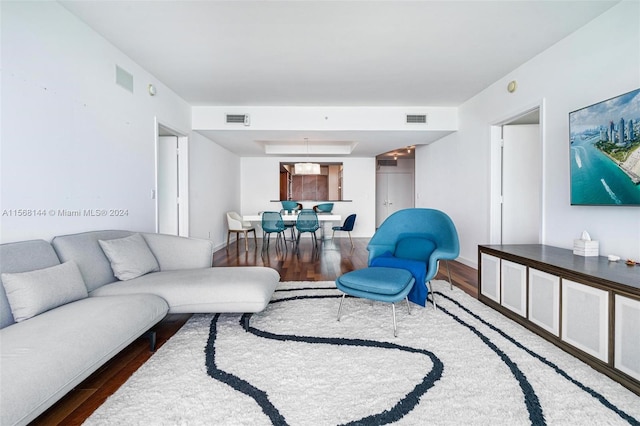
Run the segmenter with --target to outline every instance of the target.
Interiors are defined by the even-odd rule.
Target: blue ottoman
[[[403,269],[383,267],[369,267],[347,273],[339,277],[336,281],[336,287],[344,293],[339,305],[338,316],[339,322],[343,302],[347,294],[353,296],[378,301],[392,303],[394,336],[397,336],[397,331],[395,309],[394,303],[406,299],[415,282],[413,275],[408,271]],[[409,309],[409,304],[407,299],[407,306]]]

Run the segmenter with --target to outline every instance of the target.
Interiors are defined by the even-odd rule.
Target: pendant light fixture
[[[297,175],[318,175],[321,173],[320,168],[320,164],[308,162],[298,163],[294,164],[294,173]],[[309,145],[308,138],[305,138],[307,152],[307,156],[309,156]]]

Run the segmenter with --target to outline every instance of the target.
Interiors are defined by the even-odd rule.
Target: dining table
[[[317,213],[318,220],[320,224],[321,235],[321,239],[324,239],[325,232],[324,226],[326,223],[335,222],[342,223],[342,218],[340,214],[326,213]],[[262,218],[261,212],[256,214],[242,215],[243,221],[250,222],[256,222],[261,223]],[[282,218],[284,222],[297,222],[298,214],[282,214]]]
[[[321,214],[317,214],[319,222],[341,222],[342,220],[341,215],[332,213],[328,214]],[[254,222],[261,222],[263,216],[260,213],[256,214],[242,215],[243,221]],[[293,222],[297,221],[298,215],[296,214],[282,214],[283,221],[288,222]]]

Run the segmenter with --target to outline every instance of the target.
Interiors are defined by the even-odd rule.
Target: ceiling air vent
[[[396,167],[397,165],[397,160],[389,159],[382,159],[378,160],[378,166],[389,166]]]
[[[227,114],[226,117],[226,123],[229,124],[242,124],[246,126],[249,126],[250,122],[248,114]]]
[[[422,114],[418,115],[414,114],[407,114],[406,117],[406,123],[409,124],[426,124],[426,120],[427,118],[426,114]]]

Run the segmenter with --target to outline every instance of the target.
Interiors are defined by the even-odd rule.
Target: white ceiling
[[[64,6],[192,105],[237,106],[457,106],[616,4],[620,0],[454,1],[159,1],[107,1],[59,0]],[[348,135],[357,148],[352,155],[374,155],[408,145],[428,143],[443,135],[425,135],[424,131],[383,135],[355,131]],[[303,138],[283,129],[279,134],[261,135],[257,131],[237,132],[211,131],[202,133],[239,155],[257,155],[256,140]],[[344,141],[344,135],[316,135],[307,132],[308,140],[333,138]]]

